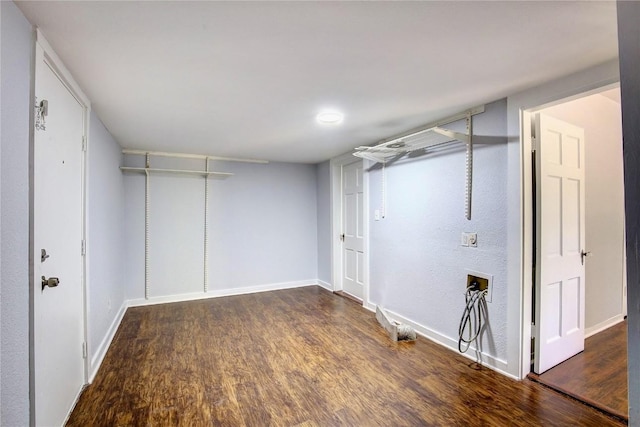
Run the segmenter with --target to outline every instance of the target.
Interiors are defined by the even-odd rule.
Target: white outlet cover
[[[461,236],[461,246],[467,247],[469,246],[468,237],[468,233],[463,232]]]

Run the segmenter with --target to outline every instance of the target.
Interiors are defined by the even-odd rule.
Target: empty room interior
[[[0,426],[215,425],[282,426],[375,425],[640,425],[640,271],[638,260],[640,184],[635,171],[640,153],[640,76],[640,2],[612,1],[568,2],[370,2],[8,1],[0,1],[1,77]]]

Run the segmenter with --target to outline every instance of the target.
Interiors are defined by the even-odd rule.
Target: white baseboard
[[[460,353],[458,350],[458,342],[455,340],[407,318],[391,311],[385,310],[389,317],[393,320],[410,326],[416,330],[416,333],[461,355],[472,360],[476,360],[476,353],[474,347],[470,347],[468,353]],[[482,352],[481,357],[482,365],[494,370],[510,378],[518,380],[518,378],[508,372],[508,366],[507,362]]]
[[[99,345],[90,361],[89,376],[88,381],[90,385],[92,383],[101,365],[121,322],[128,306],[128,302],[124,301],[110,326],[105,336]]]
[[[624,314],[619,314],[611,318],[597,324],[591,327],[585,329],[585,338],[592,336],[602,331],[611,327],[624,320]]]
[[[366,301],[365,303],[364,301],[363,307],[368,310],[374,313],[376,312],[376,305],[370,302],[371,301]]]
[[[248,294],[262,292],[287,289],[318,285],[318,281],[315,279],[311,280],[296,281],[237,288],[233,288],[218,290],[212,290],[205,292],[172,295],[153,297],[146,299],[141,298],[128,301],[130,307],[151,305],[158,304],[206,299],[219,297]]]
[[[328,290],[332,292],[334,291],[333,285],[332,285],[329,283],[318,279],[317,281],[317,285]]]

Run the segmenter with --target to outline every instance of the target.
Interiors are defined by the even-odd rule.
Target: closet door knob
[[[581,253],[581,264],[584,265],[584,261],[585,257],[589,256],[591,253],[591,251],[586,251],[582,250]]]

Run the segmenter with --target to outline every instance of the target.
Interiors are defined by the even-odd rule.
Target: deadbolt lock
[[[42,289],[43,291],[45,287],[52,287],[50,288],[57,287],[59,284],[59,278],[55,277],[51,277],[47,279],[45,276],[42,276]]]

